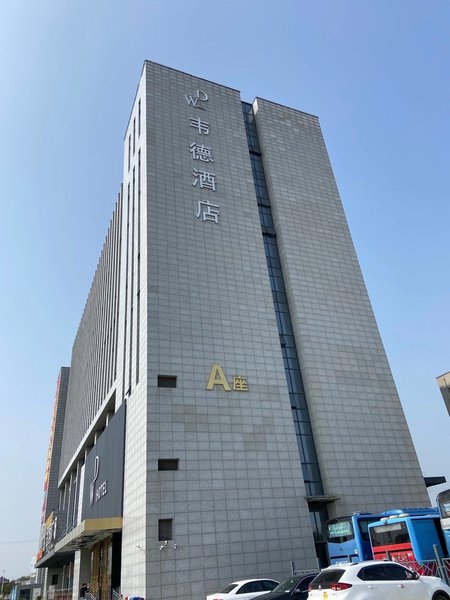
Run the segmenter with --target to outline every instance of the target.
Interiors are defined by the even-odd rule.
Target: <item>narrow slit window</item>
[[[177,377],[175,376],[163,375],[158,375],[158,387],[171,388],[176,388],[177,386]]]
[[[179,459],[173,458],[168,458],[166,459],[158,459],[158,470],[161,471],[171,471],[178,470],[179,468]]]
[[[173,540],[173,519],[159,519],[158,524],[158,540],[162,541]]]

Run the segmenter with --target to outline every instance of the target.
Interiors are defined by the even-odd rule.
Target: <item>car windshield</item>
[[[234,589],[238,586],[237,585],[236,583],[231,583],[233,584],[230,584],[223,589],[222,589],[220,593],[224,594],[228,594],[229,593]]]
[[[302,578],[298,577],[292,577],[283,581],[277,586],[274,588],[273,592],[289,592],[293,590],[300,580]]]

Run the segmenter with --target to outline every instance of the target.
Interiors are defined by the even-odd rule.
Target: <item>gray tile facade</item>
[[[360,510],[378,511],[393,506],[426,506],[429,502],[421,471],[388,363],[354,249],[317,118],[295,110],[257,99],[256,120],[270,196],[290,308],[325,493],[339,496],[340,500],[329,506],[330,517]]]
[[[123,576],[130,569],[130,587],[135,575],[136,545],[145,547],[147,589],[128,591],[158,598],[199,597],[231,580],[248,576],[282,577],[289,573],[291,559],[314,568],[315,553],[268,278],[239,93],[148,62],[145,75],[147,195],[146,213],[141,222],[146,223],[147,255],[146,278],[141,277],[141,290],[148,299],[147,320],[147,394],[139,394],[140,382],[128,399],[128,415],[136,413],[136,428],[141,433],[146,414],[147,464],[141,463],[139,477],[146,482],[146,515],[141,515],[142,505],[133,502],[137,475],[133,469],[132,483],[125,475],[125,497],[123,543]],[[231,384],[233,375],[245,375],[249,391],[226,391],[220,386],[205,390],[212,366],[219,363]],[[173,518],[173,540],[161,552],[158,537],[158,519]],[[207,199],[219,206],[218,223],[197,218],[198,203]],[[139,540],[134,526],[128,543],[127,508],[133,504],[137,522],[145,521],[146,538]],[[195,169],[215,174],[216,191],[193,185]],[[193,158],[189,148],[194,141],[211,148],[214,162],[202,162]],[[157,471],[158,458],[179,458],[179,470],[174,472]],[[209,96],[201,110],[191,107],[184,96],[194,95],[199,88]],[[157,388],[157,374],[177,376],[177,389]],[[200,134],[190,123],[190,118],[199,118],[210,125],[210,134]],[[126,439],[137,437],[129,420]],[[127,160],[124,189],[129,176]]]

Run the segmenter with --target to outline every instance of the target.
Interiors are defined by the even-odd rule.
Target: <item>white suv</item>
[[[372,561],[357,563],[336,564],[322,570],[309,586],[308,600],[450,600],[450,588],[439,577],[422,576],[398,563],[391,561]]]

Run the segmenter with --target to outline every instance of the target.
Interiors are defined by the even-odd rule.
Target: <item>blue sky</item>
[[[70,365],[71,348],[122,178],[123,136],[144,59],[149,59],[239,89],[244,100],[263,97],[319,116],[359,259],[424,474],[450,476],[450,422],[434,377],[450,369],[448,346],[450,281],[447,225],[450,219],[449,186],[450,92],[450,5],[447,0],[277,0],[158,0],[78,0],[24,0],[0,4],[0,185],[0,279],[3,291],[0,297],[0,362],[3,382],[1,463],[2,467],[0,573],[11,579],[27,573],[37,546],[45,461],[56,380],[60,365]]]

